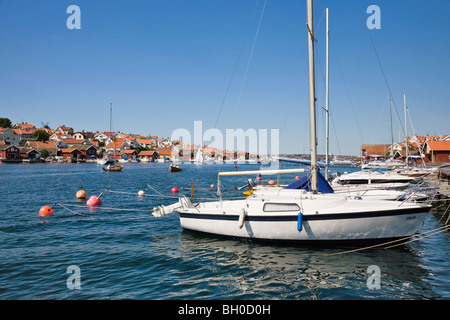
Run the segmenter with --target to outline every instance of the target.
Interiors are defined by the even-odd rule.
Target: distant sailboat
[[[194,160],[194,163],[197,165],[202,165],[203,163],[203,151],[201,147],[198,150],[196,157]]]
[[[115,134],[113,137],[114,158],[109,157],[105,159],[105,158],[98,161],[98,163],[104,165],[108,165],[108,167],[104,167],[103,170],[104,171],[110,172],[111,171],[120,171],[122,170],[124,166],[123,165],[115,166],[110,166],[110,165],[115,163],[116,153]],[[112,132],[112,103],[110,103],[110,132]]]

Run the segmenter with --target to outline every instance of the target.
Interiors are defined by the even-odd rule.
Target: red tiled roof
[[[168,148],[160,147],[162,148],[158,148],[157,151],[159,154],[160,155],[172,155],[172,149],[174,148],[170,147],[166,147]]]
[[[151,145],[152,144],[152,140],[150,139],[137,139],[136,142],[139,143],[143,143],[147,145]]]
[[[73,144],[80,144],[86,140],[87,139],[63,139],[62,142],[68,144],[68,145]]]
[[[389,144],[363,144],[361,148],[361,149],[364,153],[365,156],[376,155],[380,156],[384,156],[389,152],[390,152],[391,145]]]
[[[26,134],[30,134],[30,135],[34,133],[35,131],[36,130],[32,130],[18,129],[12,129],[15,133],[19,135]]]
[[[57,148],[56,144],[52,141],[48,141],[44,142],[40,141],[27,141],[27,145],[28,144],[33,148],[37,150],[42,149],[57,149]]]
[[[140,156],[152,156],[155,152],[156,151],[144,150],[140,152],[139,155]]]
[[[34,127],[34,125],[25,123],[17,123],[12,126],[26,128],[30,128]]]
[[[127,150],[122,150],[122,154],[128,154],[137,153],[137,151],[133,149],[125,149]]]
[[[78,152],[82,152],[76,148],[64,148],[60,150],[62,151],[60,152],[65,153],[71,153],[75,151],[76,149]]]
[[[450,151],[450,141],[427,141],[428,147],[433,151]]]
[[[121,148],[124,143],[125,138],[116,138],[116,139],[105,146],[106,149],[116,148]]]

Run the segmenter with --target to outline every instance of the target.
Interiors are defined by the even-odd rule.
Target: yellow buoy
[[[85,191],[84,190],[80,190],[76,193],[76,197],[79,199],[86,199],[87,195]]]
[[[246,198],[252,194],[253,194],[254,190],[252,189],[250,190],[248,190],[244,192],[243,193],[244,198]]]

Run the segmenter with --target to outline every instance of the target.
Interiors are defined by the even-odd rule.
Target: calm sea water
[[[147,195],[156,194],[147,185],[170,197],[172,186],[189,195],[193,177],[197,188],[205,188],[206,198],[215,192],[209,185],[215,184],[218,170],[234,170],[234,165],[183,165],[184,172],[168,173],[167,164],[149,163],[127,164],[121,173],[104,172],[98,164],[0,164],[1,217],[0,222],[0,300],[35,299],[267,299],[271,300],[334,299],[450,299],[450,277],[448,270],[450,247],[450,233],[443,232],[410,244],[386,250],[374,249],[333,256],[326,256],[349,248],[286,246],[202,235],[181,230],[177,213],[155,219],[149,211],[156,205],[173,203],[173,199],[160,196],[139,198],[137,192],[144,189]],[[84,202],[77,202],[75,194],[82,187],[90,196],[102,193],[103,206],[96,210],[87,209]],[[442,226],[442,211],[434,210],[427,218],[421,230],[426,231]],[[379,287],[368,289],[369,266],[377,266],[381,273]],[[38,211],[43,205],[63,204],[67,209],[56,205],[54,215],[44,218],[39,216]],[[226,182],[231,186],[245,185],[245,177]],[[74,275],[79,275],[80,288],[69,289],[68,284],[75,284]],[[257,165],[241,165],[239,169],[258,169]],[[79,269],[76,273],[66,272],[71,265]],[[341,167],[335,169],[350,171],[354,169]]]

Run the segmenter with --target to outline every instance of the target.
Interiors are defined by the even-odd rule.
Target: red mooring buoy
[[[100,197],[95,196],[91,196],[87,202],[87,205],[90,206],[98,206],[102,205],[102,201],[98,198]]]
[[[41,207],[39,211],[39,215],[43,217],[46,216],[51,215],[53,214],[53,210],[52,207],[48,206],[44,206],[42,207]]]

